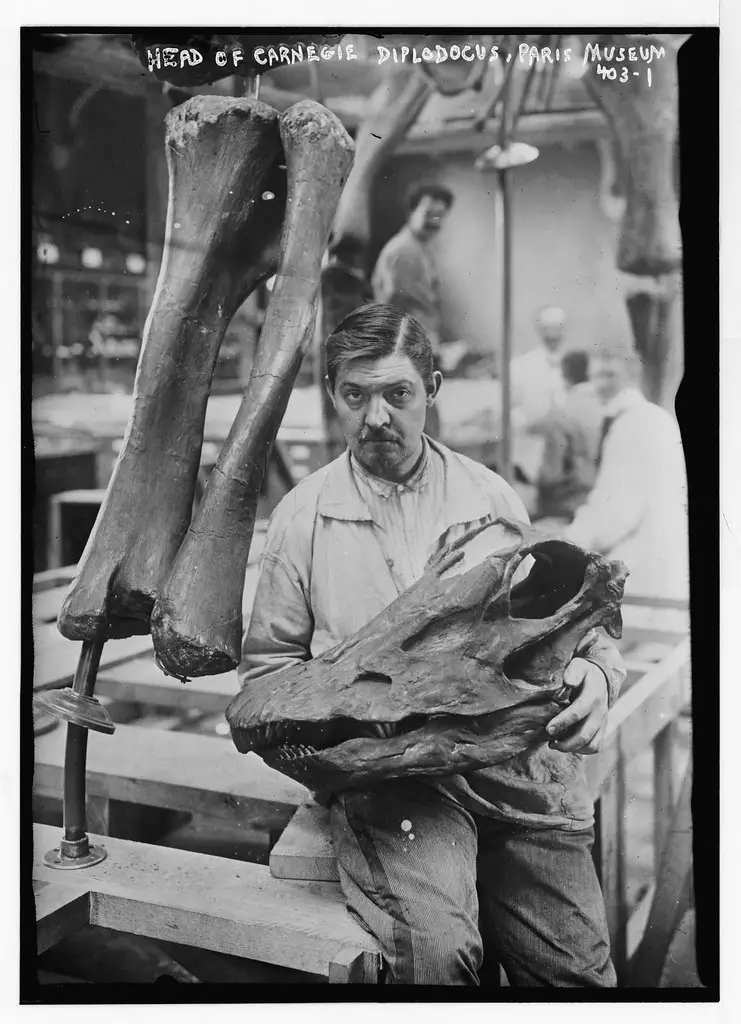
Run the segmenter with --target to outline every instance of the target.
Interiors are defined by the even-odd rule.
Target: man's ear
[[[324,381],[325,388],[329,397],[333,405],[336,409],[336,401],[329,377],[325,374]]]
[[[435,371],[433,374],[433,386],[427,395],[427,404],[432,406],[438,395],[443,381],[443,377],[441,371]]]

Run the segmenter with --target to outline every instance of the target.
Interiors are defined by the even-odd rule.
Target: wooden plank
[[[45,570],[34,574],[33,581],[33,590],[34,594],[41,593],[47,590],[68,585],[72,582],[77,572],[77,565],[71,565],[62,567]]]
[[[267,830],[284,824],[294,809],[310,800],[309,790],[269,767],[255,754],[240,755],[231,744],[220,738],[151,730],[136,726],[119,726],[112,735],[89,732],[87,758],[87,789],[90,796],[205,815],[236,822],[249,821],[252,826]],[[66,729],[61,728],[39,738],[35,745],[34,792],[42,796],[61,797]]]
[[[86,802],[86,825],[89,832],[97,834],[145,842],[158,842],[174,828],[190,820],[186,813],[168,809],[144,805],[140,803],[134,804],[101,797],[88,795]],[[35,822],[42,819],[34,817]]]
[[[665,631],[685,636],[689,635],[690,627],[689,612],[682,609],[657,607],[649,608],[645,606],[622,603],[622,618],[626,629],[639,628],[647,630]]]
[[[55,622],[69,588],[68,583],[60,586],[33,593],[32,612],[34,621],[40,623]]]
[[[96,693],[118,701],[127,701],[182,710],[196,709],[208,713],[221,713],[239,689],[236,671],[210,676],[195,678],[184,684],[177,679],[165,675],[157,666],[152,655],[148,654],[101,672],[96,683]]]
[[[679,734],[678,720],[673,720],[662,728],[653,741],[653,770],[654,786],[653,801],[654,823],[654,864],[657,871],[665,844],[674,809],[678,789],[675,772],[676,750]]]
[[[603,894],[613,962],[618,978],[618,985],[624,979],[627,967],[627,907],[625,877],[625,828],[626,794],[624,763],[619,757],[615,769],[600,794],[595,825],[597,867]]]
[[[340,886],[332,883],[302,882],[272,879],[268,867],[105,837],[108,858],[84,871],[84,879],[69,878],[78,872],[68,872],[61,881],[73,891],[79,885],[90,891],[90,924],[273,964],[328,977],[330,963],[335,963],[346,948],[376,954],[380,951],[372,937],[348,915]],[[40,852],[56,844],[60,831],[46,826],[35,826],[35,849]],[[39,857],[34,864],[34,878],[43,881],[55,881],[50,876],[60,874],[45,866]]]
[[[34,625],[34,691],[56,688],[68,685],[72,681],[82,647],[81,643],[68,640],[59,633],[55,624]],[[102,670],[139,656],[144,653],[152,650],[151,638],[147,636],[134,636],[123,639],[110,640],[104,646],[100,664]]]
[[[689,611],[689,600],[660,597],[629,595],[625,595],[623,599],[623,605],[638,606],[651,609],[672,609]]]
[[[271,874],[277,878],[329,881],[339,881],[339,873],[331,836],[328,810],[320,806],[301,806],[296,812],[271,851],[269,862]]]
[[[602,751],[586,761],[587,777],[593,797],[597,796],[616,763],[619,751],[626,763],[650,745],[657,734],[666,724],[678,716],[690,698],[689,638],[678,644],[666,658],[655,666],[622,696],[611,710]]]
[[[651,907],[643,939],[631,964],[630,987],[658,987],[675,934],[690,906],[692,862],[692,841],[693,835],[691,805],[692,777],[691,765],[688,766],[657,874],[656,894]]]
[[[55,879],[46,879],[47,884],[41,887],[37,883],[45,879],[34,879],[37,928],[37,952],[41,954],[61,940],[89,923],[89,895],[84,883],[76,888],[58,884]],[[38,859],[42,858],[44,853],[58,845],[59,831],[49,828],[50,835],[44,837],[47,845],[35,846],[35,854]],[[62,874],[57,869],[45,869],[58,877]]]
[[[645,933],[645,929],[655,892],[655,880],[646,890],[630,914],[626,928],[626,953],[630,963]]]

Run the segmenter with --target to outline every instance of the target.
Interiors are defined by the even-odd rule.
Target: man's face
[[[429,238],[439,231],[448,212],[448,208],[445,202],[431,196],[424,196],[410,216],[409,224],[413,232],[421,237]]]
[[[617,359],[595,358],[590,365],[590,379],[601,402],[605,405],[629,385],[628,371],[624,361]]]
[[[564,323],[565,319],[562,311],[554,307],[549,309],[543,310],[537,321],[537,327],[543,341],[548,348],[554,349],[558,347],[562,341],[564,330]]]
[[[412,469],[421,452],[421,439],[430,397],[433,401],[442,380],[440,373],[435,373],[434,394],[428,395],[418,370],[405,354],[393,354],[378,360],[355,360],[346,362],[339,371],[333,392],[327,385],[349,448],[357,460],[372,474],[391,480],[401,480]]]

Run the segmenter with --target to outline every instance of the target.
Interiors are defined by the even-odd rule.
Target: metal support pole
[[[67,732],[63,784],[63,836],[58,847],[45,854],[44,861],[48,866],[61,869],[77,869],[98,863],[107,856],[103,846],[91,846],[87,833],[86,810],[86,761],[88,729],[111,734],[115,729],[105,709],[93,695],[100,660],[105,640],[83,643],[72,687],[34,695],[34,705],[67,722]]]

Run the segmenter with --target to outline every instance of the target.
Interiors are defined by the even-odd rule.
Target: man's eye
[[[408,388],[401,388],[395,389],[392,393],[392,397],[394,401],[405,401],[410,397],[411,393]]]
[[[362,396],[360,392],[356,391],[346,391],[344,395],[346,401],[351,402],[357,402],[361,400]]]

